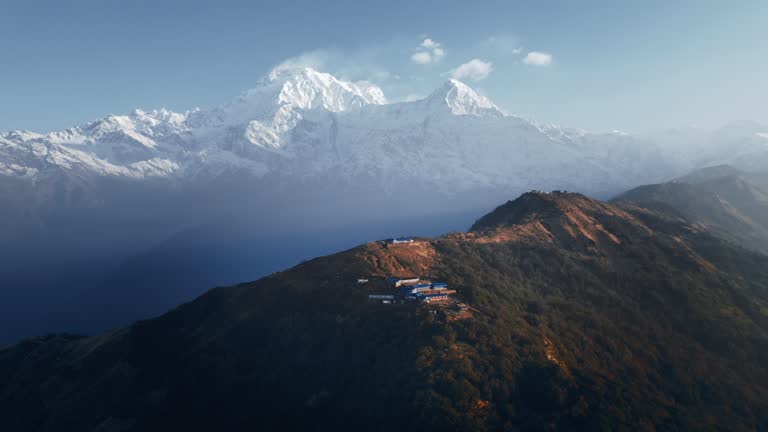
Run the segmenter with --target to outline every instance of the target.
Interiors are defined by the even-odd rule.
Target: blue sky
[[[224,1],[35,1],[0,0],[0,129],[57,130],[110,114],[162,107],[179,110],[217,105],[251,87],[274,67],[286,61],[312,65],[346,79],[371,81],[381,86],[392,101],[426,95],[450,76],[458,76],[508,111],[538,120],[595,130],[617,129],[639,131],[694,124],[709,127],[742,120],[768,121],[768,2],[756,0],[732,1],[565,1],[293,1],[246,2]]]

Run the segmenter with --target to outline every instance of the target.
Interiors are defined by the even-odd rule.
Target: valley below
[[[484,95],[452,76],[426,96],[391,102],[375,84],[343,80],[305,65],[276,68],[252,88],[218,106],[177,112],[165,109],[135,110],[45,134],[16,129],[0,135],[0,432],[80,431],[111,432],[244,430],[609,431],[768,430],[768,128],[757,122],[734,123],[713,131],[687,127],[646,133],[596,132],[534,121],[505,111]]]
[[[424,98],[391,103],[380,88],[369,83],[346,81],[308,67],[282,69],[259,80],[256,86],[219,105],[177,112],[164,109],[138,110],[47,133],[17,130],[0,133],[0,260],[4,289],[0,290],[0,345],[34,335],[63,331],[91,334],[158,314],[211,288],[256,279],[305,260],[372,240],[399,235],[433,236],[466,229],[481,214],[503,201],[532,189],[576,191],[598,199],[613,199],[640,185],[664,185],[629,193],[629,199],[667,206],[678,202],[681,185],[668,183],[702,168],[726,165],[758,182],[768,163],[768,126],[748,121],[709,132],[691,126],[638,135],[619,131],[597,132],[534,121],[502,110],[493,101],[457,79],[448,79]],[[680,217],[696,218],[729,240],[763,251],[768,232],[764,219],[765,201],[735,178],[732,184],[702,181],[689,187],[711,194],[680,209]],[[739,207],[728,200],[753,201],[753,207]]]
[[[4,430],[107,430],[122,431],[231,429],[402,430],[760,430],[768,425],[768,357],[768,257],[721,238],[703,225],[680,216],[678,212],[629,201],[604,202],[568,192],[531,192],[503,205],[476,221],[470,231],[394,244],[375,240],[342,252],[310,260],[253,282],[215,289],[160,316],[90,337],[61,334],[29,339],[0,351],[0,423]],[[437,303],[410,301],[386,304],[368,299],[393,277],[445,282],[469,314],[455,320]]]

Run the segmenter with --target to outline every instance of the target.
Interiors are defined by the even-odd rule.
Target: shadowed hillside
[[[638,187],[620,196],[618,201],[633,201],[645,206],[676,214],[694,224],[699,224],[725,239],[764,253],[768,251],[768,188],[764,175],[743,172],[728,166],[717,166],[696,171],[676,181],[665,183]]]
[[[627,202],[610,204],[569,193],[528,193],[481,218],[469,232],[399,244],[376,242],[307,262],[252,283],[216,289],[160,317],[94,337],[51,336],[32,339],[0,351],[0,428],[11,431],[287,430],[745,430],[764,430],[768,425],[768,265],[768,258],[728,244],[676,214]],[[410,303],[381,304],[369,302],[367,295],[387,289],[386,276],[414,276],[447,282],[472,312],[470,318],[450,320],[439,306]]]

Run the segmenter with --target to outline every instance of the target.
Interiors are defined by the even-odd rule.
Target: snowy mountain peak
[[[440,105],[447,106],[452,114],[459,115],[469,115],[495,117],[501,117],[505,115],[490,99],[480,95],[470,87],[460,81],[453,79],[449,79],[445,84],[430,95],[427,99],[431,105]]]
[[[493,102],[458,80],[449,80],[425,99],[389,105],[381,89],[371,84],[349,82],[306,67],[272,73],[252,89],[216,108],[178,113],[167,110],[136,110],[125,115],[113,115],[62,131],[45,134],[14,130],[0,135],[0,188],[5,177],[28,179],[37,182],[49,181],[54,188],[60,172],[82,180],[106,176],[129,179],[168,178],[191,184],[211,179],[245,175],[275,181],[313,182],[317,178],[345,184],[372,181],[388,193],[411,184],[453,192],[481,187],[533,189],[562,189],[604,192],[681,175],[694,167],[718,162],[753,167],[765,166],[768,153],[767,126],[748,125],[690,139],[676,135],[661,141],[617,133],[595,133],[535,122],[503,113]]]
[[[286,105],[307,110],[321,106],[332,112],[340,112],[370,104],[386,104],[387,101],[381,89],[369,83],[354,83],[337,79],[331,74],[319,72],[310,68],[304,68],[282,80],[276,79],[272,82],[280,82],[280,91],[277,102],[281,105]]]
[[[194,126],[222,126],[242,124],[257,121],[257,129],[269,129],[274,134],[280,134],[293,128],[306,112],[320,108],[333,112],[341,112],[369,105],[385,105],[387,101],[381,89],[369,83],[356,83],[339,80],[330,74],[319,72],[310,68],[274,71],[254,88],[246,91],[233,101],[214,109],[195,116],[192,122]]]
[[[42,138],[43,136],[41,134],[26,130],[14,130],[4,133],[0,133],[0,137],[1,137],[12,142],[22,143],[24,142]]]

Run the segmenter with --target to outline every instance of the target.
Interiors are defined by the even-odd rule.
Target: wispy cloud
[[[332,53],[322,50],[317,50],[300,54],[300,55],[286,59],[273,67],[269,74],[269,79],[273,80],[285,73],[290,73],[303,68],[311,68],[321,70],[327,66],[329,60],[332,56]]]
[[[441,45],[430,38],[425,38],[427,39],[424,39],[421,45],[422,47],[430,49],[439,47]]]
[[[523,50],[520,41],[516,36],[509,34],[497,34],[489,37],[481,42],[477,47],[481,50],[496,57],[503,56],[516,56],[521,54]]]
[[[431,53],[424,51],[415,53],[411,56],[411,60],[415,63],[420,64],[428,64],[432,62],[432,57]]]
[[[402,100],[404,102],[409,102],[423,99],[425,97],[424,96],[412,93],[411,94],[407,94]]]
[[[536,51],[532,51],[527,54],[523,60],[523,63],[534,66],[548,66],[553,62],[553,57],[550,53]]]
[[[273,67],[267,76],[272,80],[285,73],[289,74],[303,68],[308,67],[323,72],[328,72],[341,79],[352,81],[370,81],[378,84],[400,80],[400,75],[394,73],[386,66],[381,64],[381,58],[386,57],[385,53],[389,53],[394,50],[386,47],[368,47],[353,51],[345,51],[318,49],[285,59]]]
[[[415,63],[420,64],[428,64],[437,62],[445,56],[445,51],[442,47],[441,44],[430,38],[425,38],[419,46],[416,52],[411,56],[411,60]]]
[[[473,59],[465,63],[450,71],[450,76],[456,79],[462,80],[463,79],[469,79],[475,81],[483,80],[488,77],[493,70],[493,63],[477,59]]]
[[[398,38],[379,43],[362,45],[354,49],[320,49],[308,51],[281,61],[267,71],[267,76],[276,78],[283,74],[290,74],[306,67],[329,73],[342,80],[356,82],[368,82],[379,86],[393,100],[400,100],[411,94],[422,95],[432,89],[424,83],[425,74],[435,73],[426,68],[417,67],[418,71],[397,70],[398,67],[408,66],[411,61],[409,57],[403,57],[403,52],[413,48],[413,39]],[[433,40],[426,43],[433,50],[441,47]],[[419,49],[426,48],[419,42]],[[420,37],[419,41],[423,41],[426,37]]]

